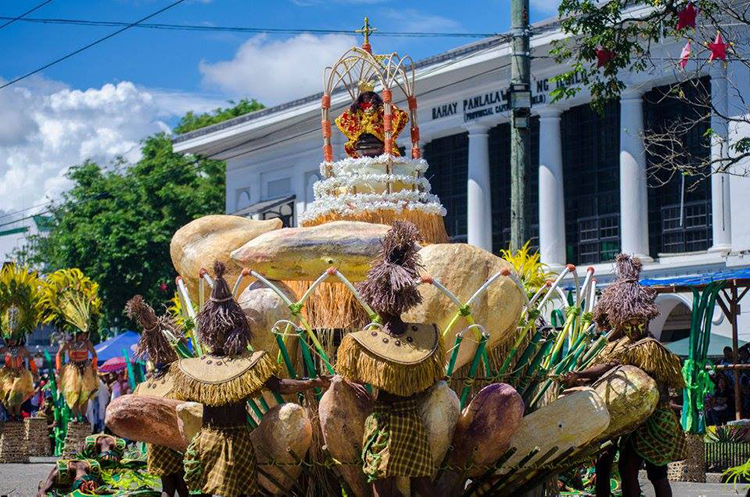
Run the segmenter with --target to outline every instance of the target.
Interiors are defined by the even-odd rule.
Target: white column
[[[713,131],[711,147],[711,158],[714,163],[711,167],[715,170],[721,166],[719,160],[728,154],[727,146],[729,146],[727,121],[723,116],[728,116],[728,87],[726,69],[723,64],[716,64],[711,74],[711,97],[715,111],[711,117],[711,127]],[[731,248],[730,181],[729,175],[722,173],[716,173],[711,175],[712,212],[712,224],[713,244],[709,252],[729,252]]]
[[[467,233],[468,243],[491,252],[492,248],[492,223],[490,173],[488,143],[488,132],[489,126],[481,124],[472,124],[465,126],[469,133],[468,167],[467,204]]]
[[[543,107],[539,110],[540,122],[539,178],[539,241],[541,257],[541,261],[556,270],[566,264],[565,215],[561,131],[560,126],[562,109],[554,107]]]
[[[647,178],[645,149],[642,136],[643,126],[642,92],[638,91],[626,91],[621,95],[620,140],[620,219],[621,251],[638,257],[644,261],[652,261],[649,256]]]

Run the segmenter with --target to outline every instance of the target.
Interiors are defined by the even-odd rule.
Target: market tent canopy
[[[722,356],[724,347],[732,347],[732,338],[721,335],[712,333],[710,337],[708,352],[708,357],[717,356]],[[664,344],[670,351],[682,357],[688,357],[690,338],[688,337],[682,339],[670,342]],[[738,340],[738,346],[741,347],[747,343],[741,340]]]
[[[644,279],[639,282],[644,286],[663,287],[672,287],[681,288],[703,286],[716,281],[745,280],[750,280],[750,268],[744,268],[742,269],[730,270],[698,275],[677,277],[660,279]],[[727,283],[726,287],[733,286],[733,285]],[[744,286],[742,283],[735,286]]]
[[[97,355],[98,363],[100,364],[109,359],[116,357],[121,357],[124,348],[132,360],[135,346],[140,338],[139,334],[133,331],[126,331],[118,335],[96,345],[95,348]]]

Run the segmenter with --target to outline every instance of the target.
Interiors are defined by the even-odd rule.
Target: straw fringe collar
[[[445,350],[441,333],[439,344],[433,353],[417,364],[397,364],[375,355],[366,349],[349,334],[344,337],[337,352],[336,372],[350,381],[369,384],[374,387],[402,397],[409,397],[425,390],[440,380],[445,377]]]
[[[174,380],[174,387],[173,394],[176,399],[197,402],[214,407],[238,403],[251,397],[262,389],[268,379],[277,374],[277,364],[268,353],[264,353],[242,371],[225,380],[220,382],[199,378],[200,372],[196,371],[196,376],[187,373],[180,367],[180,363],[187,360],[175,362],[170,368],[170,372]]]

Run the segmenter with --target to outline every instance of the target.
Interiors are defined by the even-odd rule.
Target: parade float
[[[650,373],[632,365],[617,367],[588,385],[565,389],[563,382],[595,364],[615,330],[599,329],[592,318],[598,294],[592,268],[581,279],[573,266],[566,267],[552,280],[538,284],[539,276],[481,249],[448,241],[442,219],[445,211],[426,180],[427,162],[421,158],[413,64],[408,57],[372,54],[365,25],[365,43],[348,51],[326,74],[322,99],[323,179],[315,187],[316,200],[296,228],[282,228],[280,223],[214,215],[191,222],[175,234],[171,247],[178,291],[176,321],[183,324],[184,339],[171,327],[148,321],[151,332],[160,331],[179,359],[169,368],[171,387],[144,386],[133,396],[118,397],[107,409],[107,424],[116,434],[185,455],[186,480],[200,482],[192,490],[219,489],[228,497],[252,490],[271,495],[372,495],[371,481],[395,475],[398,491],[407,496],[428,483],[440,495],[516,495],[557,480],[556,476],[593,460],[612,446],[612,441],[642,425],[656,410],[660,395]],[[384,435],[409,438],[417,430],[418,473],[382,467]],[[250,434],[233,448],[246,464],[241,475],[224,460],[207,459],[211,447],[224,447],[239,434],[220,423],[223,416],[236,418],[238,403]],[[382,428],[382,392],[410,400],[399,407],[409,414],[393,418],[413,428]],[[333,161],[331,109],[346,109],[334,122],[347,139],[345,160]],[[400,156],[395,138],[408,125],[410,132],[410,158]],[[395,243],[402,221],[413,227],[415,241]],[[307,382],[304,390],[279,389],[273,378]],[[561,321],[557,327],[545,325],[554,301]],[[211,477],[190,473],[202,464]],[[399,460],[394,467],[414,465],[414,461]],[[400,110],[395,101],[405,101],[409,113]],[[389,284],[407,293],[389,293]]]

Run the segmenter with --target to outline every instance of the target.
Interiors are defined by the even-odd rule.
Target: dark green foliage
[[[191,111],[187,113],[173,129],[175,134],[182,134],[215,124],[249,113],[263,109],[264,105],[258,102],[254,99],[243,99],[236,103],[233,101],[228,101],[233,107],[225,108],[218,108],[211,112],[196,115]]]

